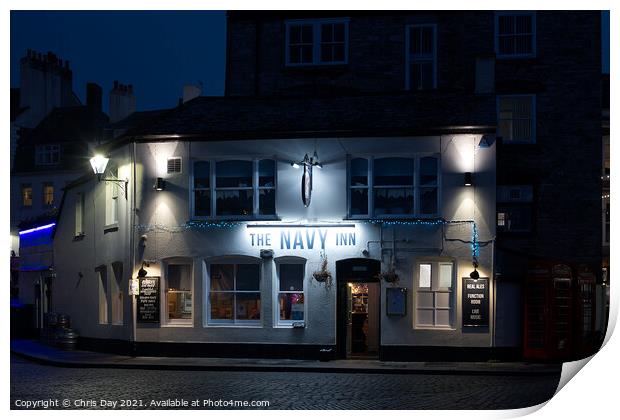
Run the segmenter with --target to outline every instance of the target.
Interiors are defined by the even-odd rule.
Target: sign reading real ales
[[[144,323],[160,323],[160,277],[145,277],[143,278],[139,278],[139,293],[137,299],[137,322]]]
[[[462,303],[462,310],[463,326],[485,327],[489,325],[489,301],[488,278],[481,278],[476,280],[469,278],[463,278]]]

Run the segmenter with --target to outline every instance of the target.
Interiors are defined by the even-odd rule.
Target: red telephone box
[[[532,265],[528,271],[525,287],[524,330],[524,357],[534,359],[569,360],[571,355],[572,339],[572,269],[567,265],[548,262],[539,262]]]

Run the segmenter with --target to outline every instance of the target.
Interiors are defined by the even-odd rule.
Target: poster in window
[[[475,280],[471,278],[463,278],[462,311],[463,326],[470,327],[487,327],[489,324],[489,283],[488,278],[480,278]]]
[[[137,322],[142,323],[160,323],[160,277],[143,277],[139,279],[139,292],[137,298]]]
[[[406,312],[407,288],[399,288],[391,287],[386,289],[386,297],[387,301],[386,310],[386,314],[389,316],[405,316]]]

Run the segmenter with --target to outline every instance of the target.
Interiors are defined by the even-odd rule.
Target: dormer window
[[[320,65],[346,64],[348,55],[348,19],[320,19],[318,20],[292,20],[286,22],[286,66]]]
[[[35,165],[57,165],[60,161],[60,145],[41,145],[35,147]]]

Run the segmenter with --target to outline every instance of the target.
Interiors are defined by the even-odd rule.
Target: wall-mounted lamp
[[[144,268],[145,263],[143,262],[142,261],[142,265],[140,269],[137,274],[139,278],[142,278],[147,276],[147,272]]]
[[[125,193],[125,197],[127,197],[126,191],[127,191],[128,180],[104,178],[105,171],[109,160],[110,159],[100,154],[97,154],[90,159],[90,163],[92,167],[94,173],[97,175],[98,181],[113,182],[117,183],[121,187]]]
[[[467,186],[472,186],[473,184],[473,180],[472,173],[470,172],[465,172],[464,177],[464,185]]]
[[[156,182],[153,187],[156,191],[163,191],[165,188],[165,181],[163,178],[159,177],[157,179],[156,177]]]
[[[478,265],[477,262],[474,262],[473,265],[474,269],[470,274],[470,278],[475,280],[479,279],[480,276],[477,270]]]

